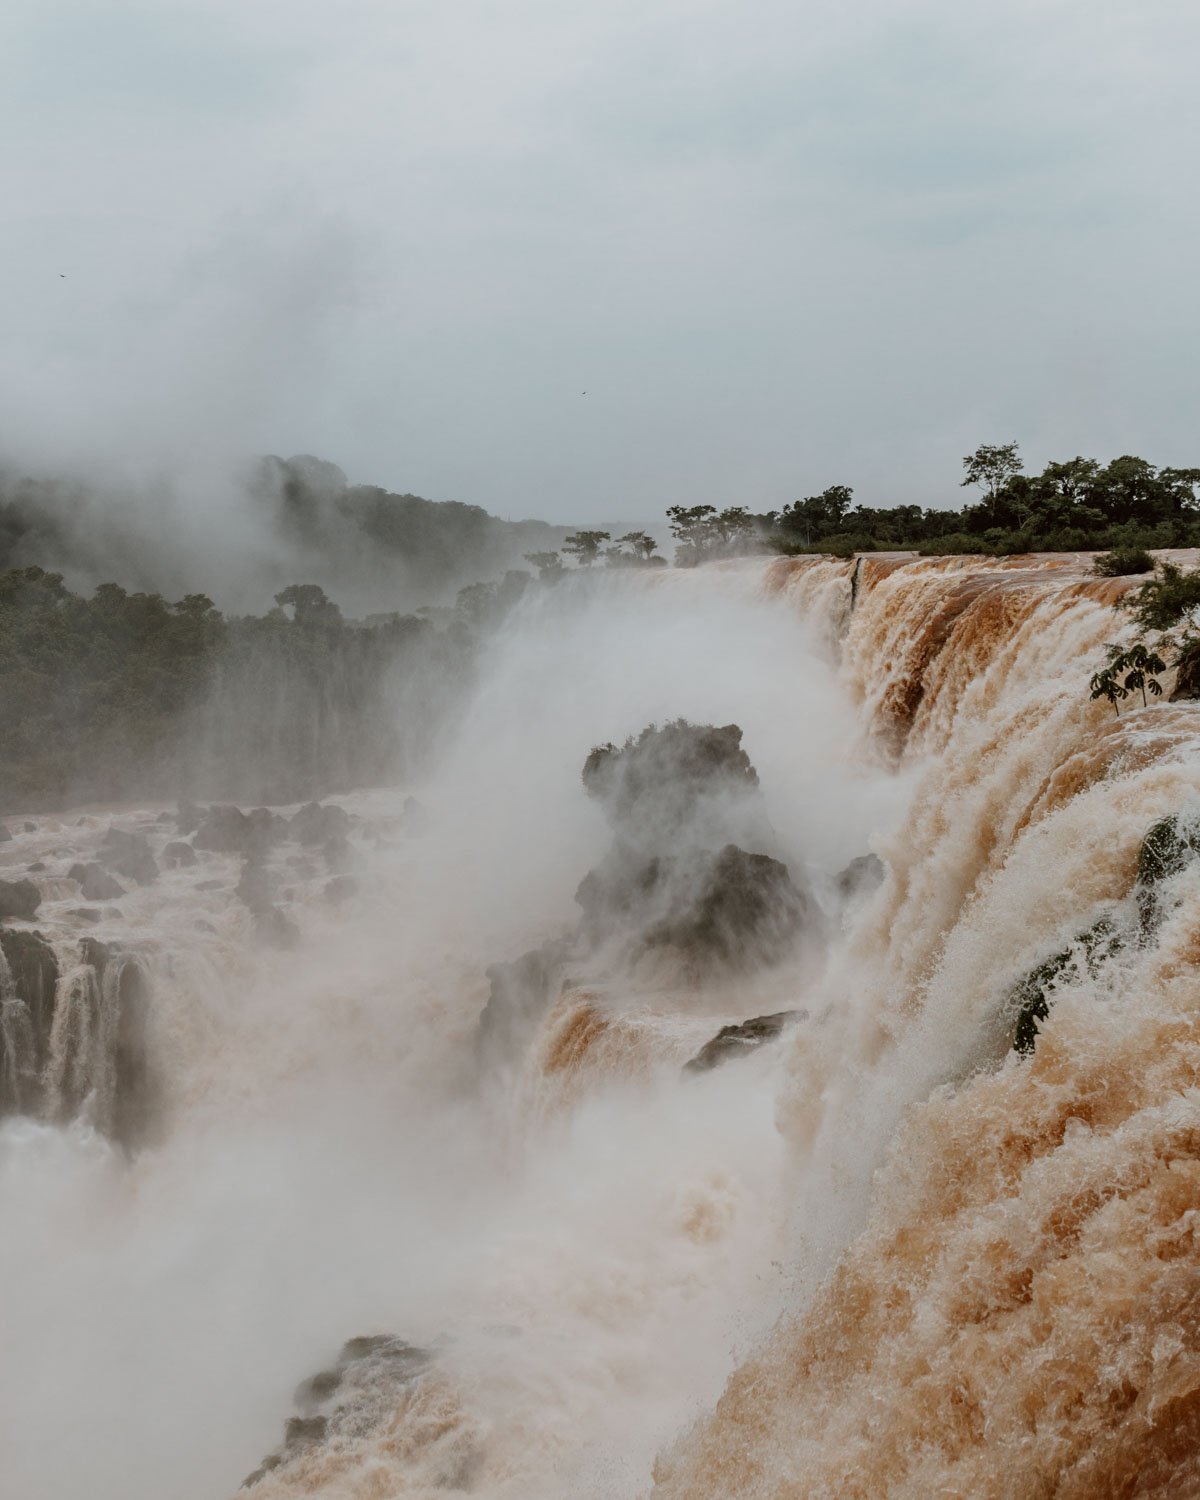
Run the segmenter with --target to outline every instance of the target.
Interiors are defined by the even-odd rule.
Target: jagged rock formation
[[[270,1474],[297,1462],[316,1445],[335,1442],[341,1437],[350,1437],[361,1443],[392,1421],[405,1394],[434,1366],[434,1353],[391,1335],[371,1335],[348,1340],[335,1363],[301,1383],[294,1396],[299,1413],[286,1421],[283,1442],[246,1479],[241,1488],[250,1490]],[[455,1490],[467,1482],[476,1454],[471,1442],[458,1438],[447,1445],[440,1472],[433,1481],[437,1486]]]
[[[14,882],[0,880],[0,920],[15,918],[21,920],[33,920],[41,901],[41,897],[38,887],[32,882],[26,879]]]
[[[140,884],[148,884],[158,877],[158,866],[145,835],[125,832],[115,828],[109,828],[100,846],[100,861],[114,872]]]
[[[68,873],[68,878],[80,884],[81,894],[86,901],[103,901],[119,899],[125,895],[125,889],[96,862],[81,862],[72,865]]]
[[[684,1071],[692,1073],[706,1072],[731,1059],[744,1056],[777,1039],[791,1026],[807,1018],[808,1012],[802,1009],[795,1009],[752,1018],[741,1023],[726,1025],[691,1059],[684,1066]]]
[[[676,968],[689,985],[748,972],[784,959],[802,933],[819,925],[817,903],[795,885],[785,863],[761,849],[774,843],[763,809],[757,773],[743,747],[739,726],[696,726],[680,719],[660,727],[651,725],[619,748],[611,743],[591,750],[581,774],[586,792],[600,804],[613,831],[613,844],[601,863],[584,877],[575,894],[582,915],[573,940],[549,944],[487,971],[492,988],[480,1021],[480,1051],[488,1057],[520,1048],[562,990],[563,962],[572,950],[587,958],[603,952],[607,965],[628,968],[653,955]]]

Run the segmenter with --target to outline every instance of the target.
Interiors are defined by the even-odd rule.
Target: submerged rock
[[[145,835],[125,832],[111,827],[106,833],[99,850],[100,861],[109,869],[139,884],[149,884],[157,878],[158,866]]]
[[[300,1414],[285,1420],[283,1443],[244,1480],[242,1489],[251,1489],[267,1475],[288,1464],[315,1445],[329,1440],[366,1438],[393,1419],[404,1390],[426,1373],[434,1364],[434,1353],[391,1335],[373,1335],[348,1340],[335,1363],[302,1382],[294,1395]],[[465,1473],[468,1459],[460,1442],[452,1445],[452,1461],[445,1472]]]
[[[263,807],[246,814],[232,805],[218,805],[210,808],[192,841],[194,849],[222,853],[249,855],[262,855],[283,836],[284,820]]]
[[[492,965],[485,971],[491,989],[478,1023],[477,1044],[481,1058],[491,1061],[516,1055],[526,1043],[561,991],[561,967],[569,945],[562,941],[551,941],[521,955],[515,961]]]
[[[1096,972],[1103,961],[1120,950],[1123,943],[1110,917],[1102,917],[1064,949],[1045,960],[1028,973],[1009,993],[1004,1010],[1013,1017],[1011,1046],[1017,1052],[1026,1056],[1034,1051],[1041,1023],[1048,1018],[1055,987],[1061,982],[1067,982]]]
[[[749,1019],[741,1023],[726,1025],[691,1059],[684,1065],[684,1072],[705,1072],[733,1058],[744,1056],[767,1043],[777,1040],[791,1026],[808,1018],[808,1011],[801,1009],[794,1009]]]
[[[886,868],[879,856],[873,853],[867,853],[852,860],[836,877],[835,884],[839,896],[845,901],[851,901],[871,893],[881,885],[886,875]]]
[[[31,880],[23,879],[15,882],[0,880],[0,920],[10,919],[33,920],[41,902],[41,895],[39,889]]]
[[[7,826],[0,822],[0,843],[12,841],[13,836]]]
[[[290,823],[291,836],[306,846],[324,845],[333,841],[345,839],[349,829],[349,815],[338,805],[310,802],[298,810],[293,816]]]
[[[1165,914],[1163,899],[1158,887],[1183,872],[1200,853],[1200,826],[1172,814],[1156,822],[1147,832],[1139,852],[1135,891],[1143,937],[1147,937],[1157,930]]]
[[[197,863],[197,856],[191,844],[181,840],[177,840],[169,843],[165,846],[162,857],[169,868],[185,868],[193,866]]]
[[[182,837],[195,832],[200,827],[206,816],[204,809],[189,801],[181,801],[178,805],[178,811],[176,817],[177,829]]]
[[[1182,651],[1177,663],[1177,673],[1175,685],[1170,695],[1170,702],[1195,700],[1200,699],[1200,640],[1192,640]]]
[[[332,904],[339,905],[357,895],[359,891],[359,882],[355,876],[348,874],[341,874],[333,877],[325,884],[322,894],[324,900]]]
[[[103,901],[119,899],[126,894],[125,889],[106,871],[97,862],[73,864],[68,872],[68,878],[80,883],[82,896],[88,901]]]

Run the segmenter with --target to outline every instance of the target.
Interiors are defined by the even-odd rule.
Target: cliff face
[[[1194,1226],[1200,1159],[1200,866],[1189,849],[1200,808],[1200,705],[1162,701],[1121,712],[1089,702],[1086,683],[1104,644],[1129,629],[1110,606],[1126,581],[1091,578],[1084,559],[1056,556],[1019,559],[796,561],[773,564],[767,586],[821,620],[864,715],[865,747],[916,780],[908,816],[882,850],[889,874],[844,956],[823,981],[831,1024],[801,1033],[793,1050],[783,1118],[810,1205],[828,1208],[842,1186],[882,1158],[887,1165],[822,1285],[734,1375],[714,1413],[658,1462],[656,1494],[664,1497],[1035,1496],[1180,1496],[1200,1493],[1200,1249]],[[1045,1002],[1030,1056],[1011,1052],[1012,997],[1038,972]],[[1174,852],[1145,923],[1147,866],[1166,820]]]

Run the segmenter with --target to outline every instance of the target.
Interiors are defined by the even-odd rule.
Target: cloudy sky
[[[4,320],[0,357],[0,452],[25,465],[161,467],[257,452],[315,452],[338,461],[353,479],[550,519],[653,516],[676,501],[774,506],[839,481],[865,503],[957,503],[961,455],[978,442],[1018,439],[1029,459],[1135,451],[1163,463],[1200,463],[1196,376],[1200,5],[1192,0],[381,0],[13,0],[0,13]]]

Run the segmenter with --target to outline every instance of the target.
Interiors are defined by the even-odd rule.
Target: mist
[[[756,598],[753,570],[731,568],[720,587],[695,574],[582,578],[529,597],[489,643],[476,690],[420,798],[426,829],[394,847],[360,848],[359,896],[336,912],[300,890],[288,906],[304,932],[300,950],[255,956],[236,900],[197,889],[192,869],[164,876],[126,900],[126,941],[143,950],[155,990],[151,1045],[166,1099],[159,1143],[129,1160],[82,1119],[64,1129],[17,1119],[0,1128],[0,1190],[9,1209],[0,1272],[23,1296],[5,1301],[3,1396],[11,1429],[6,1472],[17,1489],[57,1497],[230,1494],[275,1441],[296,1384],[352,1335],[388,1331],[435,1349],[464,1443],[480,1447],[487,1494],[638,1493],[660,1439],[716,1398],[732,1354],[777,1314],[783,1289],[783,1149],[762,1064],[683,1085],[679,1065],[732,1014],[793,983],[781,976],[687,998],[604,974],[576,972],[574,986],[608,985],[614,1022],[642,1029],[647,1067],[584,1076],[565,1097],[538,1061],[539,1040],[505,1069],[476,1079],[472,1037],[488,990],[484,969],[575,925],[574,890],[608,838],[579,778],[591,746],[679,716],[741,725],[760,777],[763,806],[796,879],[830,901],[830,877],[899,814],[894,786],[853,759],[856,725],[815,636],[783,607]],[[57,852],[93,834],[47,819],[22,852]],[[394,1483],[420,1494],[445,1456],[419,1447]],[[342,798],[356,818],[378,822],[413,790]],[[63,1406],[73,1411],[69,1442],[54,1437]],[[199,873],[220,875],[231,860],[208,855]],[[41,913],[54,927],[70,898]]]

